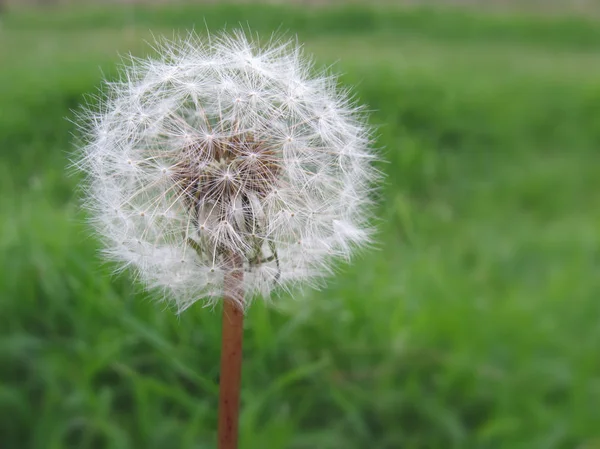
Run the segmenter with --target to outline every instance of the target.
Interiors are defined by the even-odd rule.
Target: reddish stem
[[[222,329],[222,343],[218,424],[218,449],[236,449],[238,440],[238,424],[242,359],[243,325],[243,312],[240,304],[243,297],[242,284],[243,278],[242,261],[238,254],[233,256],[233,269],[225,275],[223,316]]]

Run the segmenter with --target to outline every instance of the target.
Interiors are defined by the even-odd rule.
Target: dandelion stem
[[[232,268],[225,274],[224,289],[224,302],[222,328],[222,343],[218,427],[218,449],[236,449],[238,438],[238,418],[239,412],[242,357],[243,327],[243,311],[241,307],[241,302],[243,298],[243,268],[241,255],[233,253],[231,258]]]

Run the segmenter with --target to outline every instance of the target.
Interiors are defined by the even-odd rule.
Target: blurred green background
[[[330,281],[326,289],[298,298],[279,298],[271,308],[257,301],[247,316],[241,418],[241,449],[455,448],[600,449],[600,23],[595,2],[455,2],[463,5],[324,4],[280,5],[227,4],[89,5],[26,7],[12,2],[0,12],[0,447],[5,448],[214,448],[221,314],[198,306],[179,316],[150,301],[128,275],[114,277],[97,255],[98,247],[77,204],[77,177],[65,173],[75,128],[68,120],[86,95],[97,91],[103,76],[115,78],[119,53],[148,54],[150,36],[242,24],[268,38],[275,29],[298,37],[322,64],[334,64],[343,85],[354,85],[359,100],[369,105],[385,161],[380,166],[387,176],[378,213],[381,221],[378,248],[365,252]]]

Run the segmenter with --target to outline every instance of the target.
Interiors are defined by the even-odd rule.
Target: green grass
[[[421,10],[396,11],[347,9],[318,12],[269,7],[227,8],[186,9],[121,11],[14,13],[0,20],[0,306],[0,445],[4,448],[212,448],[215,444],[220,328],[220,312],[194,307],[179,317],[148,299],[127,275],[113,277],[97,256],[98,245],[84,223],[76,202],[76,178],[65,175],[74,127],[65,119],[100,82],[102,72],[114,77],[117,51],[144,54],[149,33],[185,29],[194,17],[205,15],[210,28],[243,20],[266,36],[277,26],[298,34],[323,64],[338,60],[343,84],[356,85],[359,98],[370,106],[386,162],[380,165],[387,175],[378,213],[381,218],[378,249],[365,252],[330,281],[327,289],[295,299],[283,297],[271,308],[257,302],[247,314],[240,447],[277,449],[446,448],[599,449],[598,408],[600,397],[600,58],[595,52],[600,42],[597,24],[578,19],[479,16],[475,14]]]
[[[207,24],[211,28],[250,23],[254,28],[270,32],[279,29],[323,35],[344,35],[360,33],[391,33],[398,36],[419,35],[448,40],[474,40],[489,39],[517,43],[525,41],[539,45],[551,44],[557,47],[595,48],[600,42],[600,30],[597,19],[591,12],[588,19],[582,14],[567,13],[556,16],[540,17],[533,20],[527,15],[510,13],[491,15],[476,14],[468,9],[395,8],[375,7],[367,9],[363,6],[355,5],[342,8],[325,7],[303,9],[287,8],[275,5],[264,5],[258,8],[252,3],[235,5],[226,2],[221,5],[209,5],[179,4],[172,6],[141,6],[133,4],[123,8],[116,15],[112,9],[100,7],[66,7],[55,14],[43,14],[17,9],[17,13],[6,15],[6,27],[23,29],[72,30],[86,31],[89,27],[118,29],[125,27],[135,27],[143,29],[162,27],[204,29]]]

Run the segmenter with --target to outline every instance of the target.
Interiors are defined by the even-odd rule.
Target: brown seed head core
[[[242,133],[227,138],[209,137],[190,145],[182,152],[174,174],[174,179],[189,212],[199,238],[206,228],[206,216],[210,217],[211,223],[223,223],[231,226],[237,237],[243,239],[242,245],[247,248],[244,255],[251,265],[269,262],[276,258],[276,252],[272,244],[265,245],[264,234],[264,225],[257,217],[257,203],[261,203],[272,192],[277,188],[282,173],[281,156],[278,149],[264,140],[256,139],[252,133]],[[215,241],[216,251],[222,256],[227,253],[227,237],[220,241]],[[199,253],[199,247],[189,240],[190,245]],[[270,255],[264,256],[266,250]]]
[[[186,200],[190,202],[189,207],[197,206],[198,202],[205,203],[230,203],[236,196],[254,194],[259,198],[263,198],[274,189],[278,176],[281,171],[280,159],[275,150],[264,141],[258,141],[248,133],[223,140],[215,139],[206,140],[200,143],[190,145],[182,155],[176,175],[177,183],[185,194]]]

